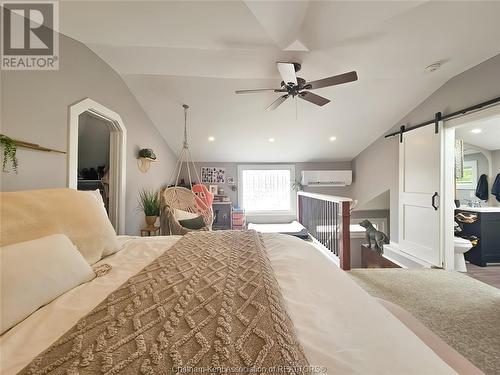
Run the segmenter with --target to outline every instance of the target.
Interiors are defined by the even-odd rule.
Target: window
[[[295,177],[295,169],[293,165],[238,165],[239,185],[239,201],[241,206],[250,214],[270,214],[278,215],[283,214],[290,215],[295,214],[295,193],[292,189],[292,184]]]
[[[463,178],[456,178],[456,183],[457,189],[475,190],[478,179],[477,176],[477,160],[472,160],[470,161],[464,161],[463,166]]]

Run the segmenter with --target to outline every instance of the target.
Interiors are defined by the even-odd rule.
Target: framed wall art
[[[225,184],[226,182],[225,172],[225,168],[207,167],[201,167],[201,177],[202,183],[210,183]]]

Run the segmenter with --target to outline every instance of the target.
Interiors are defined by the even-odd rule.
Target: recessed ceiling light
[[[273,138],[269,138],[268,141],[272,143],[273,142],[275,142],[275,139]]]
[[[473,129],[469,131],[474,134],[478,134],[482,132],[482,130],[478,128],[475,129]]]
[[[334,136],[330,136],[332,137],[329,137],[330,142],[331,141],[335,141],[337,138]]]
[[[209,136],[208,139],[208,141],[212,142],[215,141],[215,137],[211,136]]]

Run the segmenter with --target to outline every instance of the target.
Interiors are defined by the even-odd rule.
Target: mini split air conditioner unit
[[[352,181],[352,170],[342,170],[338,171],[332,170],[324,170],[322,171],[302,171],[302,184],[306,186],[316,187],[324,187],[329,186],[331,187],[338,186],[338,187],[351,185]]]

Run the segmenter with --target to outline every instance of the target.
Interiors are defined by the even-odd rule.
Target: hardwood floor
[[[500,289],[500,265],[490,265],[486,267],[482,267],[467,263],[467,275],[473,278],[495,287]]]

